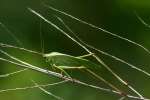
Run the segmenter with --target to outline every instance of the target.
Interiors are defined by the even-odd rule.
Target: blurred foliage
[[[42,1],[56,8],[66,12],[93,24],[108,30],[119,35],[127,38],[137,42],[143,45],[150,50],[150,44],[149,40],[150,34],[149,35],[150,29],[146,28],[136,17],[134,11],[135,11],[148,23],[150,23],[150,11],[149,13],[150,1],[148,0],[143,0],[139,1],[135,0],[0,0],[0,22],[6,25],[11,32],[21,41],[21,47],[23,47],[41,52],[40,39],[40,19],[27,10],[27,6],[39,12],[43,15],[48,19],[52,21],[57,25],[61,26],[60,22],[52,15],[56,15],[55,14],[62,18],[78,35],[81,38],[87,42],[87,43],[107,52],[123,59],[137,66],[150,72],[149,64],[150,65],[149,60],[150,56],[146,53],[142,49],[135,46],[122,40],[115,38],[111,36],[106,33],[93,29],[88,26],[84,25],[65,16],[59,14],[46,8],[42,5]],[[53,93],[62,97],[66,100],[100,100],[98,99],[107,100],[116,100],[118,96],[104,92],[82,86],[69,83],[55,86],[47,88],[48,91],[52,91]],[[51,26],[44,22],[41,22],[42,26],[42,31],[44,38],[45,44],[44,50],[48,53],[53,51],[60,52],[76,56],[86,54],[86,52]],[[139,91],[146,96],[150,98],[150,86],[149,88],[150,79],[141,73],[131,69],[126,65],[120,63],[110,58],[100,54],[99,56],[116,72],[122,77],[130,83]],[[60,80],[53,77],[51,77],[32,71],[27,71],[8,78],[0,78],[0,89],[4,89],[11,88],[28,86],[34,84],[29,80],[33,79],[39,83],[50,83]],[[25,99],[32,100],[53,100],[54,98],[45,94],[38,89],[31,89],[29,90],[17,91],[2,93],[0,93],[0,99],[5,100],[27,100]],[[4,49],[8,52],[17,57],[34,65],[40,66],[48,68],[49,65],[45,63],[44,59],[36,55],[12,49]],[[6,43],[14,45],[20,46],[12,37],[6,30],[0,27],[0,42]],[[20,67],[0,61],[1,69],[0,74],[2,74],[14,71],[20,68]],[[101,75],[108,80],[113,83],[117,86],[118,82],[105,70],[107,69],[102,68]],[[88,81],[98,85],[106,87],[106,85],[101,82],[92,80],[91,77],[83,76],[77,73],[77,76]]]

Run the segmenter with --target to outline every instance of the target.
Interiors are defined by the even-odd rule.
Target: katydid
[[[77,67],[81,68],[79,67],[84,66],[86,68],[92,68],[90,67],[97,68],[101,66],[99,65],[94,63],[88,60],[83,58],[84,57],[92,55],[92,54],[85,55],[77,57],[66,54],[61,53],[57,52],[50,52],[52,53],[44,54],[43,53],[43,57],[45,57],[47,61],[56,65],[57,66],[67,66],[79,68]]]
[[[86,69],[91,68],[89,69],[93,68],[92,69],[96,68],[100,68],[100,65],[94,63],[88,60],[83,58],[84,57],[90,56],[93,54],[89,54],[77,57],[61,53],[55,52],[50,52],[52,53],[44,54],[43,53],[43,57],[45,57],[47,62],[49,62],[50,65],[59,69],[63,72],[68,76],[69,76],[66,71],[63,70],[68,69]]]

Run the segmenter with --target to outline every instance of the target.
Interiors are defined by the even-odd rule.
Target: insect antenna
[[[42,31],[42,20],[40,18],[40,27],[39,25],[40,33],[40,45],[42,54],[43,56],[45,51],[44,48],[44,37]]]

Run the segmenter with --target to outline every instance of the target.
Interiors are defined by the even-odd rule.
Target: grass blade
[[[44,5],[44,6],[50,9],[59,13],[67,16],[82,23],[87,25],[93,28],[100,30],[113,36],[122,40],[124,40],[137,46],[141,48],[147,52],[149,55],[150,53],[150,51],[142,45],[133,41],[119,35],[113,33],[104,29],[92,24],[82,20],[71,15],[67,13],[52,7],[45,4]]]
[[[37,16],[42,19],[49,24],[55,28],[63,34],[69,38],[80,46],[87,52],[90,54],[92,54],[92,52],[87,48],[76,40],[69,35],[64,31],[61,29],[56,25],[50,21],[48,20],[40,14],[33,10],[34,9],[28,8],[28,10]],[[101,64],[110,72],[113,74],[111,75],[114,75],[120,82],[126,86],[135,93],[142,99],[144,98],[141,94],[130,85],[119,76],[110,68],[108,68],[110,67],[106,65],[98,56],[94,55],[92,56]]]
[[[42,91],[47,94],[53,97],[58,100],[64,100],[64,99],[58,96],[57,96],[50,92],[46,90],[39,85],[34,81],[32,79],[32,81],[35,85],[36,86]]]
[[[13,64],[23,67],[27,68],[40,72],[44,74],[46,74],[61,78],[66,79],[64,80],[69,81],[79,84],[89,87],[103,91],[111,93],[117,94],[121,96],[123,95],[121,94],[120,93],[120,92],[105,88],[92,85],[85,83],[75,79],[72,81],[72,79],[66,77],[62,77],[62,75],[58,73],[47,70],[37,67],[25,62],[18,59],[5,52],[1,50],[0,51],[4,54],[10,58],[12,58],[12,59],[17,61],[21,63],[17,63],[3,58],[0,58],[1,61],[3,61]],[[145,99],[147,98],[142,99],[138,97],[127,94],[126,97],[131,98],[137,100],[150,100],[150,99]],[[7,90],[2,91],[2,92],[9,91],[9,89]],[[12,91],[14,90],[16,89],[12,89]],[[11,92],[11,89],[10,90]]]
[[[90,48],[96,51],[97,51],[102,54],[112,58],[118,61],[127,65],[131,67],[131,68],[143,73],[149,77],[150,77],[150,73],[148,73],[148,72],[133,65],[124,60],[117,57],[108,53],[96,48],[93,46],[88,44],[77,36],[72,30],[73,29],[69,29],[71,28],[67,25],[66,24],[60,17],[56,16],[57,19],[65,26],[67,30],[73,34],[81,43]]]
[[[12,88],[1,90],[0,89],[0,93],[7,92],[20,90],[24,90],[36,88],[39,86],[41,87],[45,87],[57,85],[62,84],[67,82],[66,79],[65,81],[55,82],[57,83],[44,84],[36,86],[35,85],[33,86],[29,86],[17,88]]]
[[[0,22],[0,26],[4,29],[5,29],[8,34],[17,42],[18,45],[19,43],[19,46],[22,46],[22,44],[20,40],[7,28],[2,22]]]
[[[150,25],[147,23],[135,12],[135,14],[139,21],[145,26],[149,28],[150,28]]]
[[[29,69],[27,68],[13,72],[1,75],[0,74],[0,78],[3,78],[11,76],[25,71]]]

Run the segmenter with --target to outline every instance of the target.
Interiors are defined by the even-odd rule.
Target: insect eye
[[[48,62],[50,61],[50,59],[46,57],[45,56],[45,61]]]

